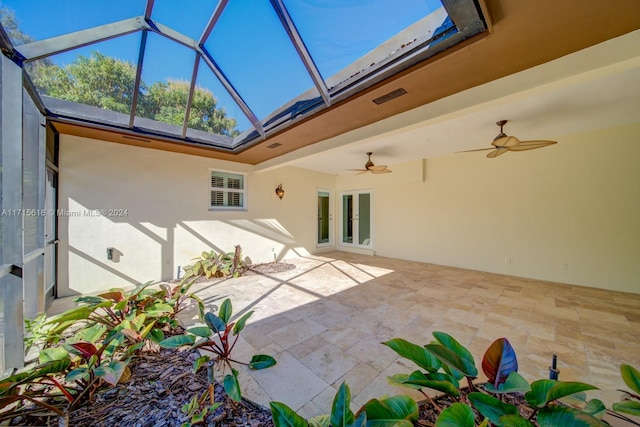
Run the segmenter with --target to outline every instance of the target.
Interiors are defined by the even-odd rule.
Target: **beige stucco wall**
[[[339,197],[341,191],[369,189],[373,191],[374,252],[379,255],[580,285],[640,293],[640,143],[640,123],[587,133],[555,137],[560,143],[547,148],[486,159],[483,153],[467,153],[391,166],[394,172],[386,175],[342,175],[337,177],[292,167],[256,172],[250,166],[67,136],[61,136],[59,207],[70,212],[92,209],[127,209],[127,216],[60,218],[60,295],[64,295],[175,277],[176,269],[209,247],[230,252],[239,243],[252,262],[265,262],[319,251],[316,247],[316,189],[335,189],[334,218],[338,219]],[[212,212],[207,210],[209,169],[247,173],[248,210],[243,212]],[[283,200],[278,200],[273,191],[280,182],[287,191]],[[106,247],[116,247],[116,259],[107,261]]]
[[[341,188],[356,186],[373,188],[375,196],[375,253],[380,255],[580,285],[640,293],[640,125],[636,124],[582,134],[559,136],[557,145],[529,152],[509,153],[495,159],[486,159],[483,153],[466,153],[394,166],[392,175],[370,176],[368,182],[354,183],[355,177],[339,177],[337,185]]]
[[[90,292],[115,286],[123,286],[176,277],[177,267],[187,264],[203,250],[233,251],[234,245],[241,244],[244,256],[255,262],[266,262],[306,254],[315,249],[316,187],[334,188],[336,177],[291,167],[268,172],[253,173],[251,166],[63,135],[60,142],[59,207],[73,216],[59,218],[60,253],[59,258],[59,296]],[[248,210],[237,212],[213,212],[208,210],[210,169],[247,173]],[[84,216],[85,212],[98,209],[126,210],[126,215],[116,212],[106,216]],[[273,189],[281,182],[286,192],[283,200],[278,199]],[[107,247],[116,249],[114,260],[107,260]]]

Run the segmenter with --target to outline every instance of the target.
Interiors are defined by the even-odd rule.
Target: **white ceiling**
[[[631,33],[542,65],[457,94],[410,111],[307,147],[257,165],[256,170],[268,170],[285,166],[294,166],[335,175],[354,174],[347,169],[362,168],[367,159],[366,152],[373,152],[372,160],[376,164],[395,165],[419,159],[453,155],[478,157],[479,161],[501,161],[505,156],[493,160],[485,159],[486,152],[454,154],[459,151],[488,147],[500,130],[494,122],[504,119],[510,120],[504,130],[506,134],[516,136],[521,140],[537,139],[562,141],[564,135],[621,125],[640,121],[640,30]],[[526,155],[526,151],[507,155]],[[553,146],[544,149],[551,150]]]

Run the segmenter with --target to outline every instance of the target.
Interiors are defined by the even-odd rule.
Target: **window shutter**
[[[228,195],[228,205],[238,207],[242,206],[241,199],[242,201],[241,194],[242,193],[233,192],[229,192]]]
[[[211,206],[224,206],[224,192],[218,191],[211,191]]]
[[[216,188],[224,188],[224,177],[219,175],[216,175],[212,173],[211,178],[211,187]]]
[[[234,189],[240,189],[241,187],[241,181],[239,178],[235,178],[232,177],[228,178],[228,183],[227,188]]]

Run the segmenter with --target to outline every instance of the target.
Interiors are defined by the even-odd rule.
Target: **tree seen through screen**
[[[135,86],[136,65],[130,62],[104,55],[94,50],[89,56],[79,55],[73,62],[62,67],[55,64],[49,59],[42,60],[26,64],[25,69],[41,94],[64,100],[70,101],[126,114],[130,113]],[[139,85],[136,115],[142,117],[178,126],[183,126],[190,86],[189,81],[179,80],[156,81],[150,85],[141,80]],[[233,137],[239,134],[236,119],[228,117],[224,109],[217,108],[217,100],[211,91],[202,87],[195,87],[188,122],[190,128]],[[0,21],[14,44],[24,44],[34,40],[28,35],[23,33],[17,24],[14,13],[6,7],[0,7]]]

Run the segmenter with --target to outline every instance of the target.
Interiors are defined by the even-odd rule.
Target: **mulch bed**
[[[241,275],[244,276],[259,274],[270,274],[283,272],[291,270],[296,268],[295,265],[282,262],[270,262],[272,263],[255,264],[246,266]]]
[[[201,395],[208,385],[205,369],[201,369],[196,375],[192,371],[193,363],[199,356],[199,352],[187,348],[163,349],[156,345],[145,347],[129,365],[132,374],[129,380],[114,387],[106,387],[101,389],[94,395],[91,403],[75,410],[69,414],[69,426],[80,427],[167,427],[180,426],[189,420],[188,416],[181,411],[182,406],[190,401],[195,394]],[[222,402],[215,412],[206,416],[206,426],[217,427],[274,427],[270,411],[246,400],[235,402],[227,397],[221,384],[216,384],[215,393],[215,402]],[[434,426],[438,415],[430,402],[422,402],[420,406],[418,426]],[[56,418],[34,417],[22,418],[12,420],[11,425],[58,425]],[[521,395],[505,395],[506,403],[516,404],[521,410],[521,414],[526,417],[531,416],[531,410],[523,404],[524,400]],[[455,401],[451,397],[444,395],[434,400],[442,410]],[[462,389],[464,395],[468,394],[468,389]],[[328,414],[332,408],[325,408]]]
[[[296,265],[283,262],[271,262],[269,263],[253,264],[244,266],[240,271],[240,276],[266,275],[284,272],[292,270],[296,268]],[[213,280],[202,275],[195,279],[193,283],[207,282]],[[168,282],[171,283],[179,283],[182,279],[173,279]],[[221,277],[216,277],[217,279]]]
[[[192,369],[193,363],[199,356],[198,351],[186,349],[157,349],[157,351],[144,351],[130,365],[132,373],[130,380],[126,383],[102,390],[95,396],[93,403],[70,413],[69,425],[93,427],[98,426],[121,426],[160,427],[179,426],[190,418],[181,411],[181,407],[190,401],[197,392],[200,396],[208,386],[206,369],[202,369],[195,375]],[[221,385],[216,384],[215,401],[222,403],[213,414],[208,415],[206,419],[208,426],[229,426],[266,427],[273,426],[270,412],[248,401],[235,402],[227,397]]]
[[[199,356],[199,352],[187,348],[171,349],[163,349],[155,344],[144,348],[130,364],[131,376],[129,380],[114,387],[104,387],[94,394],[91,402],[69,413],[68,426],[79,427],[167,427],[180,426],[185,422],[189,421],[189,417],[181,411],[182,406],[189,402],[196,393],[200,396],[208,386],[206,369],[200,369],[197,374],[193,374],[193,363]],[[273,427],[270,412],[247,400],[236,402],[227,397],[222,386],[216,383],[215,392],[215,401],[222,403],[215,412],[207,416],[205,426],[251,427]],[[58,426],[58,416],[47,417],[15,417],[9,425],[20,426]]]

